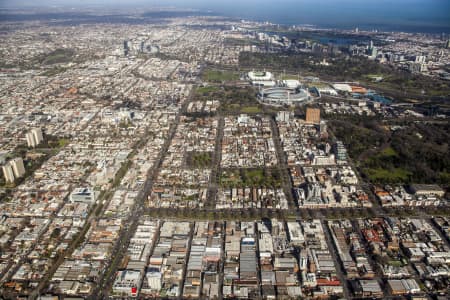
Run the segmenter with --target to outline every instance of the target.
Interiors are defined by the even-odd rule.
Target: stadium
[[[263,104],[278,106],[287,105],[294,105],[303,104],[309,102],[312,98],[308,91],[304,89],[300,88],[275,87],[273,88],[261,89],[258,93],[258,101]]]
[[[274,81],[273,74],[269,72],[263,71],[265,72],[258,72],[252,71],[247,73],[247,77],[251,84],[255,86],[270,87],[276,86],[276,82]]]

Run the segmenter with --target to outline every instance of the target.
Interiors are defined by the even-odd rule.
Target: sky
[[[39,7],[58,6],[82,8],[83,7],[128,8],[149,7],[165,7],[190,8],[202,10],[210,10],[226,16],[285,24],[311,24],[327,26],[355,26],[359,24],[363,26],[400,26],[425,27],[447,28],[450,33],[450,0],[0,0],[0,7]]]

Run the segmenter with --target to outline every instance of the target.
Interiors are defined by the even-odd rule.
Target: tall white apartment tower
[[[13,171],[16,178],[22,177],[25,173],[25,170],[22,158],[20,157],[19,157],[10,161],[9,163],[11,166]]]
[[[26,137],[27,145],[28,147],[32,148],[36,147],[37,144],[35,143],[33,135],[31,132],[27,132],[29,133],[26,133]]]
[[[6,165],[2,166],[3,172],[6,182],[11,183],[13,183],[15,179],[12,167],[8,162]]]
[[[42,131],[40,128],[36,128],[34,129],[33,129],[29,132],[26,134],[27,146],[33,148],[40,144],[43,140],[43,136]]]

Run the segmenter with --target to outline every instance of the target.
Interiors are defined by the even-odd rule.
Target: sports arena
[[[263,104],[278,106],[287,105],[294,105],[306,103],[312,99],[310,93],[306,90],[299,87],[295,88],[279,87],[270,88],[262,89],[258,92],[258,101]]]

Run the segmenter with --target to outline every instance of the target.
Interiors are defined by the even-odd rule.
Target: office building
[[[306,121],[307,123],[316,124],[320,124],[320,109],[316,108],[307,108],[306,113]]]
[[[293,117],[293,113],[289,111],[281,111],[277,113],[277,117],[276,118],[277,122],[289,122],[290,118]]]
[[[347,151],[345,147],[342,142],[343,141],[337,141],[335,145],[334,146],[336,155],[336,159],[340,161],[345,161],[347,158]]]
[[[129,45],[130,45],[129,41],[125,40],[124,39],[123,46],[124,54],[126,57],[129,53],[130,49]]]

